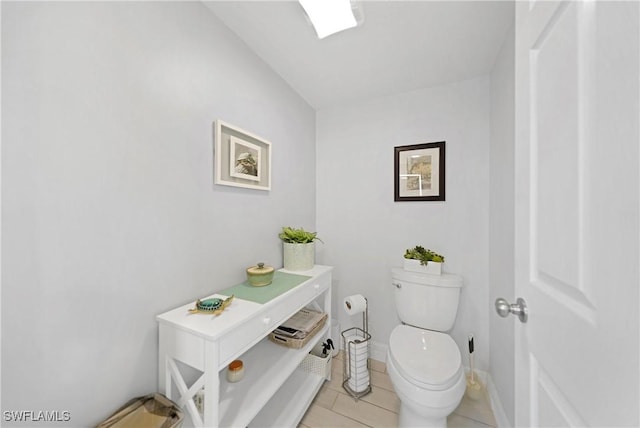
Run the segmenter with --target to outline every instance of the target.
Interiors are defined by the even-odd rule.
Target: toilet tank
[[[400,268],[392,268],[392,283],[394,287],[394,295],[397,314],[402,322],[417,327],[436,331],[447,332],[453,327],[456,317],[460,293],[463,283],[462,277],[452,274],[432,275],[406,271]]]

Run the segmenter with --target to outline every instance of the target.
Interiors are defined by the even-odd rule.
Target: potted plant
[[[285,269],[293,271],[303,271],[312,269],[315,263],[315,240],[320,240],[317,236],[317,232],[312,232],[306,231],[302,228],[283,227],[278,237],[283,241],[283,263]]]
[[[433,251],[420,246],[415,246],[414,248],[406,250],[404,257],[404,269],[410,271],[440,275],[442,272],[442,266],[445,257]]]

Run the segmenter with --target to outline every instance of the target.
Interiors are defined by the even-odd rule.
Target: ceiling
[[[319,40],[297,1],[205,1],[206,6],[314,108],[321,109],[340,104],[464,80],[489,73],[502,43],[514,21],[514,5],[512,1],[397,1],[361,1],[356,3],[363,17],[361,26]]]

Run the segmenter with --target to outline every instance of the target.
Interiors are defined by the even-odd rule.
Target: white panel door
[[[525,298],[529,311],[529,322],[521,323],[513,316],[509,322],[516,322],[516,422],[518,426],[565,427],[597,426],[601,427],[640,426],[639,405],[639,267],[640,262],[639,191],[639,2],[579,2],[523,1],[516,4],[516,296]]]

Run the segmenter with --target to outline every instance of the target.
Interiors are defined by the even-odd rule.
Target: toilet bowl
[[[457,312],[462,281],[460,276],[450,274],[434,275],[414,273],[395,268],[392,271],[392,284],[395,288],[394,298],[398,315],[403,324],[395,327],[390,336],[387,357],[387,368],[391,381],[400,400],[399,427],[446,427],[447,416],[452,413],[459,404],[466,390],[466,381],[460,351],[456,343],[447,333],[453,326]]]
[[[446,419],[460,403],[466,388],[466,382],[459,349],[451,337],[444,333],[426,330],[406,325],[398,325],[391,334],[387,358],[387,370],[401,403],[399,427],[446,427]]]

